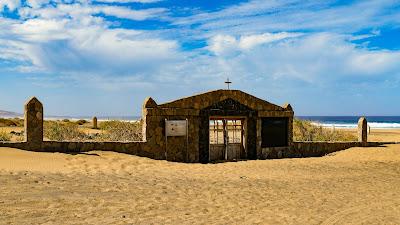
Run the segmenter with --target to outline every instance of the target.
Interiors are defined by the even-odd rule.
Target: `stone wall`
[[[262,152],[261,159],[269,159],[288,158],[311,157],[316,157],[323,156],[330,153],[343,150],[354,147],[369,147],[380,146],[386,144],[393,144],[390,142],[370,142],[366,143],[358,142],[293,142],[291,147],[262,148]]]
[[[39,152],[60,152],[64,153],[73,152],[85,152],[95,150],[107,151],[111,151],[130,154],[152,158],[155,158],[153,153],[146,150],[146,142],[73,142],[67,141],[63,142],[57,141],[43,141],[38,148],[32,149],[27,142],[0,142],[0,147],[8,147],[21,149],[26,150],[33,150]]]
[[[260,159],[298,158],[303,157],[316,157],[323,156],[330,153],[354,147],[371,147],[380,146],[386,144],[400,144],[395,142],[368,142],[366,146],[360,142],[293,142],[293,146],[289,147],[263,148],[262,147]],[[69,142],[47,141],[43,141],[40,148],[34,150],[37,151],[48,152],[74,153],[91,151],[93,150],[110,151],[135,155],[156,159],[157,157],[154,153],[148,146],[147,142]],[[0,142],[0,147],[8,147],[26,150],[32,150],[29,146],[27,142]]]
[[[41,151],[48,152],[84,152],[94,150],[111,151],[136,155],[150,157],[155,157],[151,152],[146,152],[145,148],[146,142],[70,142],[48,141],[44,141],[42,144]]]
[[[144,123],[143,134],[146,138],[145,139],[150,152],[154,153],[156,159],[165,159],[170,161],[189,162],[199,162],[199,129],[200,125],[199,114],[199,110],[176,109],[164,108],[160,108],[153,104],[151,106],[145,103],[144,105],[142,118]],[[165,120],[188,120],[188,136],[165,137]]]
[[[28,147],[28,146],[27,142],[0,142],[0,147],[5,147],[16,148],[25,150],[29,150]]]
[[[0,142],[0,147],[10,147],[34,151],[55,152],[82,152],[94,150],[112,151],[148,157],[155,159],[165,159],[170,161],[187,162],[208,162],[209,146],[209,117],[236,117],[245,118],[245,134],[247,153],[247,159],[268,159],[277,158],[322,156],[337,151],[352,147],[367,146],[376,146],[385,143],[376,143],[366,142],[367,127],[365,118],[360,120],[360,142],[293,142],[292,132],[293,128],[293,111],[289,103],[283,107],[277,106],[239,91],[224,91],[220,90],[201,95],[187,98],[160,105],[150,98],[145,99],[142,110],[143,130],[143,141],[137,142],[67,142],[43,141],[43,106],[35,97],[28,101],[25,107],[25,123],[26,137],[25,142],[12,143],[8,142]],[[261,148],[261,121],[262,117],[289,117],[288,130],[288,147]],[[165,120],[188,120],[188,136],[165,137]]]

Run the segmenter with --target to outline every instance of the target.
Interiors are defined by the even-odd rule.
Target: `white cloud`
[[[399,14],[393,8],[400,5],[400,1],[384,0],[356,1],[340,6],[332,6],[333,1],[307,1],[295,0],[283,1],[275,0],[271,1],[253,0],[238,5],[230,6],[218,11],[198,13],[191,16],[177,19],[174,23],[192,30],[192,25],[196,25],[196,31],[203,32],[205,37],[215,36],[217,34],[240,35],[250,32],[258,33],[273,32],[306,30],[332,32],[355,32],[363,29],[374,28],[387,24],[395,24],[400,25]]]
[[[217,35],[209,40],[209,50],[211,50],[214,54],[218,55],[225,54],[232,54],[235,50],[236,52],[237,45],[237,41],[235,37],[228,35]]]
[[[38,8],[24,7],[19,9],[22,20],[8,20],[0,17],[0,55],[2,59],[16,61],[20,71],[27,73],[34,72],[60,74],[80,82],[86,78],[94,81],[93,85],[108,89],[115,87],[134,87],[136,83],[145,85],[153,81],[169,84],[183,84],[193,87],[202,82],[212,86],[216,79],[228,76],[240,82],[270,83],[276,80],[293,80],[317,84],[334,80],[385,76],[389,77],[397,74],[400,69],[397,63],[400,59],[399,51],[370,50],[349,41],[367,37],[346,34],[315,32],[310,33],[284,32],[267,32],[268,29],[292,30],[294,23],[299,23],[299,29],[310,23],[310,27],[331,27],[329,20],[318,22],[317,17],[323,15],[319,10],[314,16],[307,6],[316,4],[304,5],[292,15],[284,15],[280,12],[291,12],[298,2],[268,1],[269,2],[253,1],[225,9],[220,12],[201,14],[179,21],[180,25],[200,23],[200,29],[186,29],[141,31],[130,28],[110,28],[111,22],[107,21],[98,13],[135,20],[158,19],[166,14],[166,9],[153,8],[141,10],[137,10],[124,6],[94,5],[89,1],[81,3],[48,5],[35,1]],[[206,39],[207,46],[199,50],[182,51],[180,42],[191,39],[191,35],[199,39]],[[356,21],[367,21],[371,18],[362,13],[355,18]],[[353,24],[346,15],[338,24]],[[331,10],[327,13],[327,18],[336,19],[336,13]],[[173,33],[174,38],[166,38],[166,32]],[[281,6],[287,7],[282,11]]]
[[[73,17],[76,19],[82,19],[86,18],[91,15],[95,15],[101,13],[109,16],[113,16],[118,18],[134,20],[141,21],[154,18],[161,19],[165,14],[167,10],[164,8],[152,8],[140,10],[130,9],[132,8],[121,6],[95,5],[80,4],[58,4],[56,7],[50,6],[39,8],[34,8],[24,7],[19,10],[20,15],[27,18],[39,17],[48,19],[68,17],[67,16]]]
[[[42,5],[47,4],[52,0],[27,0],[27,4],[33,8],[40,8]]]
[[[216,59],[210,59],[214,66],[220,69],[218,73],[241,77],[248,79],[259,79],[263,80],[274,79],[297,79],[312,83],[322,83],[336,80],[345,79],[349,81],[357,77],[361,79],[367,79],[372,76],[397,76],[400,69],[400,65],[395,62],[400,62],[400,51],[374,50],[363,48],[347,41],[348,36],[331,33],[319,33],[315,34],[310,34],[272,42],[267,45],[260,44],[251,48],[241,48],[241,40],[247,40],[249,36],[241,37],[237,39],[231,36],[218,35],[210,40],[208,48],[216,54]]]
[[[140,10],[133,10],[126,7],[116,6],[94,6],[93,8],[93,12],[101,12],[107,15],[114,16],[120,18],[135,20],[145,20],[151,18],[157,17],[166,12],[166,9],[160,8],[155,8]]]
[[[41,72],[63,74],[75,74],[81,72],[83,77],[92,73],[102,75],[125,76],[135,74],[139,74],[143,71],[158,70],[157,66],[176,61],[179,53],[177,41],[169,40],[158,37],[149,32],[130,29],[112,29],[108,27],[108,23],[100,17],[91,16],[95,12],[99,12],[103,10],[107,13],[141,20],[152,14],[162,11],[155,9],[144,10],[144,14],[139,10],[130,15],[131,10],[126,10],[122,7],[94,6],[77,4],[67,5],[62,4],[55,7],[48,7],[41,9],[22,8],[21,14],[26,20],[9,20],[0,18],[0,54],[2,59],[16,61],[20,64],[17,68],[22,72]]]
[[[250,49],[258,45],[272,42],[280,40],[287,38],[296,37],[302,34],[294,33],[280,32],[282,33],[266,33],[258,35],[250,35],[242,36],[239,41],[239,47],[242,49]]]
[[[68,34],[65,31],[66,25],[69,21],[65,19],[59,20],[30,19],[22,23],[18,23],[11,26],[14,35],[18,36],[19,39],[24,40],[31,42],[45,42],[55,40],[60,40],[68,38]]]
[[[362,75],[373,75],[389,73],[395,73],[400,70],[400,65],[397,64],[400,62],[400,52],[386,51],[379,51],[375,50],[373,51],[363,51],[362,54],[353,54],[351,58],[348,62],[349,63],[350,71],[354,73],[358,73]]]
[[[154,3],[159,2],[164,0],[98,0],[98,2],[111,3]]]
[[[260,45],[265,44],[284,39],[288,38],[292,38],[301,35],[300,33],[293,33],[281,32],[279,33],[268,33],[248,35],[244,35],[237,39],[235,37],[228,35],[217,35],[213,37],[209,40],[209,48],[214,54],[219,55],[227,55],[235,53],[237,51],[250,50]]]
[[[1,0],[0,3],[0,12],[5,9],[6,6],[10,11],[13,11],[19,7],[20,7],[21,3],[21,1],[19,0]]]

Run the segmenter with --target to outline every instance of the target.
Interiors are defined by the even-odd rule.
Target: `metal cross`
[[[233,82],[229,81],[229,76],[225,82],[225,84],[227,84],[228,91],[230,88],[230,84]]]

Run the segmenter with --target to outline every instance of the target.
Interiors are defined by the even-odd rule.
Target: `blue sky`
[[[297,115],[400,115],[400,1],[387,0],[365,1],[353,1],[255,0],[251,1],[119,0],[0,0],[0,109],[21,112],[24,102],[31,96],[36,96],[45,104],[45,115],[95,115],[134,116],[139,115],[144,97],[152,96],[158,103],[214,89],[225,88],[224,81],[228,76],[233,81],[232,88],[241,90],[277,104],[291,103]]]

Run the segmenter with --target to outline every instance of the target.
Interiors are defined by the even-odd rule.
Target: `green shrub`
[[[81,141],[87,139],[87,135],[83,132],[78,130],[78,125],[73,123],[62,123],[55,121],[45,121],[44,124],[44,137],[50,140],[59,141]]]
[[[10,141],[11,139],[11,135],[4,131],[0,131],[0,141]]]
[[[314,125],[311,121],[301,120],[295,118],[293,122],[293,137],[294,141],[357,141],[357,137],[350,133],[343,130],[337,130],[327,129],[320,126]]]
[[[61,121],[67,123],[71,121],[68,119],[64,119]]]
[[[105,141],[141,141],[142,139],[142,127],[140,122],[131,122],[117,121],[113,120],[115,121],[105,121],[100,123],[99,126],[100,130],[101,129],[105,131],[95,138],[98,140]]]

